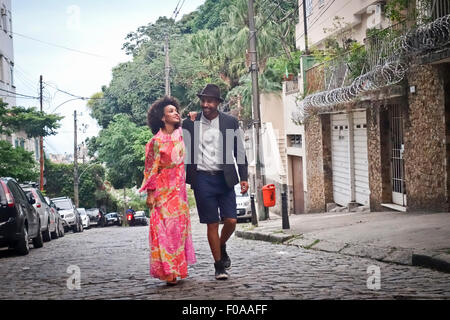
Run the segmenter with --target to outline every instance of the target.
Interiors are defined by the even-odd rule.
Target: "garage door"
[[[366,112],[354,112],[353,115],[354,137],[354,169],[355,191],[355,202],[365,205],[369,205],[370,194],[368,172],[367,130],[366,119]]]
[[[349,134],[349,130],[347,114],[335,114],[331,116],[332,132],[332,166],[333,194],[334,202],[345,207],[351,200],[350,177],[349,140],[348,141]]]
[[[333,192],[334,202],[343,206],[347,206],[349,202],[354,201],[363,205],[368,205],[370,196],[368,172],[367,135],[366,112],[356,112],[352,113],[353,130],[350,130],[349,123],[349,114],[335,114],[331,116],[332,128],[332,159],[333,181]],[[353,144],[353,152],[351,153],[350,144]],[[352,137],[352,141],[348,140]],[[351,165],[353,161],[353,168]]]

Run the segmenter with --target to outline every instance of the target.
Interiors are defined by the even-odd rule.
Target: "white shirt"
[[[221,135],[219,123],[219,116],[210,121],[202,114],[200,121],[199,155],[198,159],[197,170],[204,171],[216,171],[223,170],[223,151],[221,145]]]

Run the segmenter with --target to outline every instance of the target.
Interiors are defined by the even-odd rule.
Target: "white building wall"
[[[14,93],[17,91],[14,83],[14,52],[12,28],[12,11],[11,0],[0,0],[0,98],[10,106],[16,106],[16,99]],[[36,151],[36,138],[29,139],[24,131],[12,133],[10,136],[0,135],[0,139],[10,142],[14,147],[19,146],[23,146],[25,150],[33,152],[36,160],[39,160],[39,154],[37,149]]]
[[[15,106],[16,102],[14,95],[5,91],[15,92],[15,87],[13,81],[13,69],[14,63],[12,25],[11,0],[0,0],[0,90],[0,98],[11,106]]]
[[[311,10],[307,17],[307,22],[308,44],[309,48],[315,46],[320,48],[324,40],[329,37],[334,35],[343,29],[336,28],[336,23],[335,16],[343,19],[337,24],[344,29],[351,29],[351,38],[362,43],[366,35],[366,29],[376,27],[388,27],[389,21],[383,16],[380,4],[386,1],[374,0],[310,0],[306,2],[311,4]],[[305,38],[303,12],[303,5],[299,13],[299,22],[296,26],[296,45],[298,49],[305,50]],[[303,1],[299,0],[299,7]]]

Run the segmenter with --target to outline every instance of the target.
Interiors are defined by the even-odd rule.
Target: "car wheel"
[[[51,233],[51,238],[54,239],[58,239],[59,237],[60,232],[59,231],[59,224],[57,225],[55,225],[55,231]]]
[[[61,222],[59,225],[58,231],[59,233],[59,237],[64,237],[65,229],[63,225],[62,224]]]
[[[40,223],[39,225],[37,235],[36,237],[32,239],[34,248],[39,248],[43,247],[43,240],[42,233],[40,231]]]
[[[28,233],[26,225],[24,223],[23,229],[20,240],[17,243],[15,247],[16,252],[21,255],[26,255],[28,254],[30,250],[29,245]]]
[[[50,223],[51,222],[48,222],[47,227],[47,229],[42,233],[43,235],[43,240],[46,242],[51,241]]]

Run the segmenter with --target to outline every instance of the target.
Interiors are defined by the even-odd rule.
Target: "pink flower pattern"
[[[144,178],[140,192],[148,190],[154,190],[155,204],[150,213],[150,226],[149,239],[151,251],[150,258],[150,276],[166,281],[173,273],[182,278],[186,278],[188,274],[188,265],[194,264],[196,260],[192,239],[190,217],[185,180],[185,171],[184,164],[185,148],[182,135],[182,129],[180,127],[171,134],[164,134],[161,130],[147,143]]]

